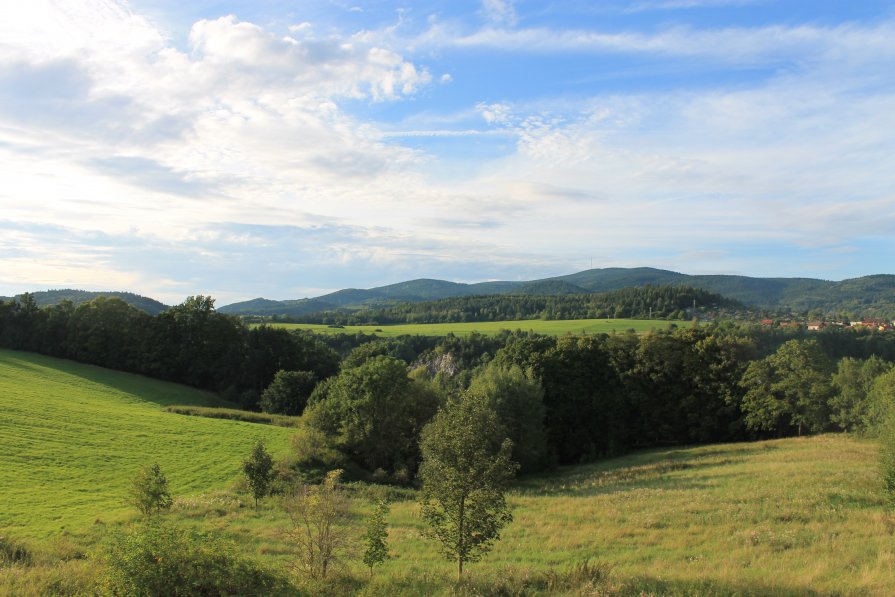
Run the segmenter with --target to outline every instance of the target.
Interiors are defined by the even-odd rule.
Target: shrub
[[[249,458],[243,464],[243,471],[247,482],[254,498],[256,509],[258,506],[259,500],[269,494],[274,474],[272,457],[267,451],[262,441],[260,439],[256,444]]]
[[[174,596],[187,595],[265,595],[283,591],[284,581],[255,563],[239,556],[234,545],[213,536],[185,530],[153,520],[113,537],[103,556],[106,567],[104,582],[106,589],[113,595],[143,596],[164,595]]]
[[[158,514],[163,510],[170,509],[173,502],[168,486],[167,479],[161,471],[159,465],[156,463],[152,465],[143,467],[137,474],[133,480],[131,490],[131,501],[145,517],[154,514]]]
[[[316,377],[313,372],[305,371],[291,371],[279,370],[273,380],[261,395],[260,406],[265,413],[274,414],[282,414],[292,416],[301,415],[316,384]]]
[[[282,415],[274,415],[234,409],[212,407],[186,406],[177,405],[166,407],[165,411],[177,414],[242,421],[251,423],[268,424],[284,427],[294,427],[298,425],[299,418]]]
[[[24,565],[30,565],[32,562],[32,555],[30,550],[23,544],[11,538],[0,536],[0,566],[6,566],[15,564]]]

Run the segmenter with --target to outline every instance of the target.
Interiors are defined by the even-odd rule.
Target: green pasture
[[[77,528],[132,509],[126,503],[129,484],[139,466],[157,461],[168,478],[174,493],[182,495],[223,487],[239,476],[241,463],[258,437],[264,439],[275,453],[284,454],[291,431],[280,427],[181,415],[163,411],[165,406],[175,404],[209,405],[217,402],[215,396],[182,386],[124,373],[28,353],[0,350],[0,443],[3,447],[0,474],[0,534],[38,538]]]
[[[442,559],[433,540],[425,537],[415,491],[365,485],[351,485],[355,517],[351,533],[359,538],[375,497],[389,493],[392,497],[389,538],[392,556],[370,581],[356,551],[345,558],[340,577],[327,587],[314,586],[309,594],[416,595],[541,594],[534,580],[589,560],[612,569],[607,584],[567,595],[890,595],[895,581],[895,519],[886,512],[878,487],[875,443],[838,434],[772,441],[651,450],[518,480],[508,496],[514,518],[491,553],[480,562],[466,566],[469,582],[488,590],[456,591],[455,565]],[[277,498],[268,498],[261,511],[231,506],[222,511],[220,494],[182,504],[170,517],[184,525],[215,529],[239,542],[247,553],[287,571],[295,550],[286,533],[292,527]]]
[[[455,566],[440,556],[435,542],[425,536],[415,490],[350,483],[353,516],[348,533],[359,540],[374,500],[388,494],[392,501],[389,541],[392,556],[372,578],[360,562],[358,542],[346,552],[334,580],[322,585],[291,575],[299,595],[544,595],[548,580],[586,561],[611,572],[598,582],[574,577],[560,595],[890,595],[895,583],[895,517],[886,510],[879,488],[876,443],[843,435],[823,435],[762,442],[649,450],[517,480],[507,496],[515,518],[483,561],[467,565],[467,584],[455,584]],[[169,477],[176,502],[166,519],[179,525],[218,533],[235,542],[245,554],[289,576],[297,548],[288,535],[292,526],[279,497],[268,497],[256,511],[247,495],[234,488],[241,462],[255,439],[263,436],[277,456],[285,456],[291,428],[165,413],[165,404],[212,404],[215,398],[185,387],[26,353],[0,351],[0,440],[5,448],[0,470],[0,534],[29,542],[37,554],[33,566],[0,568],[0,594],[40,595],[89,593],[99,569],[90,555],[101,552],[106,532],[138,518],[125,501],[129,480],[139,465],[157,460]]]
[[[270,325],[287,329],[301,329],[310,330],[316,333],[355,333],[374,334],[384,337],[407,335],[442,336],[450,334],[457,336],[465,336],[475,332],[487,335],[495,335],[504,330],[532,331],[540,334],[559,336],[569,334],[577,334],[624,333],[630,330],[639,333],[668,329],[672,324],[679,326],[690,325],[690,322],[676,321],[621,319],[580,319],[578,320],[530,320],[425,324],[409,324],[331,327],[318,324],[304,324],[276,323]]]

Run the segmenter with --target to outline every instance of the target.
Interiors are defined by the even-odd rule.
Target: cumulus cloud
[[[760,239],[776,247],[795,245],[833,250],[870,235],[883,236],[895,225],[892,169],[895,87],[887,69],[895,56],[893,23],[702,29],[680,27],[648,32],[613,32],[520,28],[513,3],[483,2],[487,25],[475,31],[435,20],[409,41],[397,27],[348,33],[293,20],[279,30],[229,16],[199,20],[174,41],[147,19],[110,0],[71,3],[38,0],[0,7],[0,215],[0,284],[117,286],[176,301],[178,293],[211,292],[236,299],[263,294],[276,298],[321,288],[371,285],[419,276],[510,278],[562,273],[595,257],[597,264],[680,267],[679,259],[702,259],[705,268],[750,267],[736,252]],[[454,114],[432,113],[422,106],[390,125],[359,116],[358,104],[375,113],[390,104],[412,106],[429,92],[459,92],[458,85],[438,86],[413,52],[449,52],[457,48],[535,53],[623,53],[739,65],[768,64],[771,75],[734,87],[715,86],[596,95],[572,100],[547,96],[534,99],[473,97]],[[424,142],[457,143],[455,154],[444,157],[425,150]],[[489,140],[502,149],[483,158],[474,151]]]

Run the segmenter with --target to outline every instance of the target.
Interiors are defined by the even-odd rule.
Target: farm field
[[[240,466],[257,438],[263,438],[278,455],[285,451],[290,431],[279,427],[166,413],[162,407],[174,404],[215,405],[217,397],[180,385],[30,353],[0,350],[0,445],[4,446],[0,472],[0,535],[8,533],[21,537],[40,538],[131,510],[126,502],[129,485],[136,471],[144,465],[158,461],[176,494],[198,493],[225,485],[240,474]]]
[[[384,337],[407,335],[444,336],[451,333],[457,336],[465,336],[475,332],[487,335],[495,335],[504,330],[513,330],[533,331],[541,334],[558,336],[568,334],[623,333],[632,329],[637,333],[645,333],[650,331],[667,329],[673,324],[678,326],[689,325],[690,322],[676,321],[621,319],[582,319],[576,320],[527,320],[488,322],[443,323],[435,324],[404,324],[390,325],[330,327],[326,325],[312,324],[275,323],[270,325],[287,329],[304,329],[320,333],[355,333],[374,334]]]

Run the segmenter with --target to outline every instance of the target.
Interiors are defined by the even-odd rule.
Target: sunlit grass
[[[284,454],[291,431],[280,427],[180,415],[163,411],[167,404],[211,405],[218,402],[215,396],[179,385],[34,354],[0,350],[0,445],[4,446],[0,469],[0,532],[22,537],[44,537],[129,511],[126,501],[129,484],[139,466],[157,461],[177,494],[186,494],[218,489],[239,475],[241,461],[247,456],[257,438],[264,438],[274,452]]]
[[[644,333],[655,330],[666,330],[673,324],[680,326],[690,324],[689,322],[675,321],[623,319],[580,319],[576,320],[521,320],[517,321],[415,324],[329,327],[325,325],[277,323],[271,325],[288,329],[304,329],[320,333],[354,333],[375,334],[382,337],[393,337],[403,335],[444,336],[451,333],[457,336],[465,336],[475,332],[487,335],[495,335],[504,330],[532,331],[546,335],[622,333],[632,330],[637,333]]]
[[[389,518],[391,558],[370,581],[355,545],[334,580],[321,586],[296,577],[296,586],[307,594],[420,595],[542,594],[550,590],[568,594],[679,595],[889,595],[895,582],[895,520],[886,513],[878,489],[875,443],[839,434],[797,439],[651,450],[517,480],[508,497],[515,517],[492,552],[481,561],[467,566],[468,584],[455,585],[455,565],[442,559],[434,542],[424,536],[414,490],[352,484],[352,535],[359,538],[374,498],[388,491],[393,502]],[[0,350],[0,434],[5,450],[0,476],[0,532],[31,543],[36,557],[34,566],[0,569],[0,594],[66,594],[88,585],[97,572],[90,554],[100,551],[106,533],[137,517],[123,502],[133,469],[147,461],[158,460],[170,478],[177,501],[168,519],[180,525],[217,532],[237,542],[246,554],[287,575],[296,550],[288,535],[291,525],[277,497],[266,498],[256,511],[248,496],[234,491],[239,465],[256,437],[264,437],[277,454],[286,454],[289,428],[164,413],[164,403],[207,404],[213,397],[179,386],[28,354]],[[593,570],[609,576],[593,582],[588,579]]]

